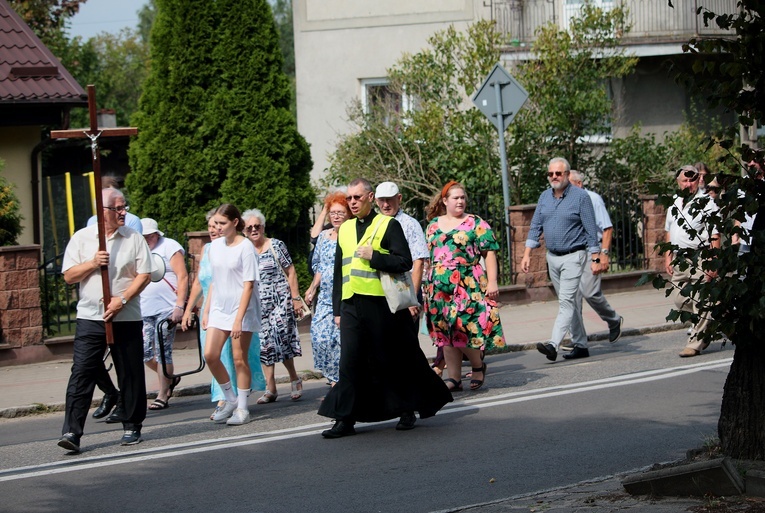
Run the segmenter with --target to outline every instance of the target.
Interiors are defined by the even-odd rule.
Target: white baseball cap
[[[375,196],[379,198],[390,198],[395,196],[399,194],[399,188],[395,183],[387,181],[389,182],[383,182],[378,185],[376,189]]]
[[[142,235],[148,235],[153,233],[157,233],[161,236],[164,236],[164,233],[158,229],[158,224],[154,219],[148,218],[141,219],[142,229]]]

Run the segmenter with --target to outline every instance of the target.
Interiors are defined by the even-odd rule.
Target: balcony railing
[[[667,0],[626,0],[621,3],[628,9],[631,30],[622,37],[625,44],[685,40],[696,35],[709,36],[731,34],[712,25],[704,27],[703,14],[696,15],[697,8],[703,7],[719,14],[736,12],[736,0],[673,0],[674,8],[669,7]],[[563,29],[567,29],[570,18],[577,14],[582,3],[580,0],[491,0],[492,16],[501,32],[507,35],[513,46],[525,46],[533,42],[535,31],[541,26],[549,22],[554,22]],[[619,4],[619,0],[595,0],[595,4],[607,9]]]

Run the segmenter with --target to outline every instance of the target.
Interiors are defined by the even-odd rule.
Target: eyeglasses
[[[687,171],[683,171],[682,173],[684,177],[689,178],[695,181],[699,176],[698,172],[689,170]]]
[[[559,177],[563,175],[565,173],[560,171],[556,171],[554,172],[548,172],[547,175],[548,177],[552,177],[554,176]]]
[[[244,231],[250,233],[248,232],[259,231],[262,227],[262,225],[258,224],[256,224],[254,225],[246,226]]]
[[[120,213],[125,212],[129,212],[130,208],[128,205],[122,205],[121,206],[113,207],[109,207],[105,206],[102,208],[115,212]]]
[[[360,201],[365,195],[349,195],[345,197],[348,202],[352,201]]]
[[[329,214],[330,217],[339,218],[344,217],[346,216],[346,212],[343,211],[335,212],[330,211]]]

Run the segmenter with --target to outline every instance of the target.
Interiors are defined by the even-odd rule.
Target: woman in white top
[[[229,425],[240,425],[249,422],[250,418],[247,402],[250,391],[251,375],[247,356],[254,332],[260,330],[260,307],[257,288],[258,276],[257,260],[253,246],[238,231],[244,228],[244,223],[237,208],[230,204],[223,204],[217,209],[214,218],[221,236],[210,244],[209,257],[212,269],[212,280],[202,320],[202,328],[207,329],[205,358],[212,374],[219,383],[226,399],[226,405],[212,417],[217,424],[225,422]],[[222,347],[229,336],[231,337],[238,390],[237,395],[233,391],[228,373],[220,359]]]

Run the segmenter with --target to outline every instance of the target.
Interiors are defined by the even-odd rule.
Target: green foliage
[[[265,0],[207,2],[203,0],[156,0],[157,12],[151,36],[151,69],[133,121],[140,133],[132,141],[129,153],[132,171],[127,178],[127,189],[139,215],[153,217],[172,231],[196,230],[203,226],[205,212],[223,202],[233,203],[243,210],[256,207],[263,211],[276,237],[295,226],[316,197],[308,179],[312,164],[307,143],[297,132],[295,120],[289,111],[290,95],[288,79],[281,70],[282,61],[278,37],[269,5]]]
[[[87,0],[8,0],[10,5],[30,27],[46,46],[57,56],[67,47],[67,41],[65,31],[69,19],[79,11],[79,5]]]
[[[745,144],[738,146],[735,139],[736,127],[731,127],[720,140],[709,139],[708,147],[717,147],[722,154],[716,164],[730,174],[722,183],[727,190],[718,200],[719,211],[702,219],[720,233],[721,247],[716,249],[705,243],[695,250],[682,249],[668,243],[659,245],[662,252],[674,251],[672,264],[685,265],[703,278],[684,287],[679,294],[698,305],[701,315],[712,318],[701,338],[708,342],[726,335],[736,348],[724,391],[718,428],[723,454],[742,459],[765,459],[765,420],[759,400],[765,388],[765,336],[761,327],[765,317],[765,297],[762,292],[765,280],[765,232],[762,225],[765,215],[765,182],[756,178],[755,166],[746,165],[751,159],[763,167],[764,153]],[[712,22],[721,28],[733,30],[736,37],[692,39],[683,49],[695,56],[691,69],[678,69],[678,79],[705,97],[711,106],[721,106],[734,112],[745,129],[765,119],[765,63],[763,59],[765,44],[765,4],[752,0],[740,0],[733,14],[717,14],[702,8],[705,24]],[[670,318],[697,322],[698,316],[673,310]],[[751,251],[740,256],[736,238],[750,242]],[[755,215],[754,230],[746,232],[741,227],[747,216]],[[667,289],[672,285],[660,277],[654,280],[654,287]]]
[[[115,109],[118,126],[127,126],[130,122],[130,116],[137,110],[143,84],[149,72],[149,47],[141,38],[137,32],[124,28],[119,34],[102,33],[83,42],[81,38],[77,37],[71,40],[61,56],[62,62],[78,82],[83,85],[94,84],[96,88],[99,109]],[[72,112],[71,126],[89,126],[88,109],[78,109]]]
[[[6,178],[0,175],[0,246],[11,246],[19,244],[17,241],[22,231],[21,222],[23,218],[20,214],[20,208],[18,200],[13,190],[13,184],[9,183]],[[4,166],[4,162],[0,159],[0,171]]]
[[[571,20],[570,31],[564,31],[552,22],[538,29],[533,49],[536,58],[519,64],[516,76],[530,94],[530,100],[510,127],[513,166],[519,168],[517,182],[533,184],[523,198],[528,201],[535,201],[539,191],[548,185],[540,170],[544,170],[549,159],[555,156],[565,156],[574,168],[587,169],[592,157],[586,136],[609,135],[615,116],[607,89],[610,79],[623,77],[634,71],[638,58],[626,56],[626,50],[618,48],[622,34],[628,31],[627,11],[621,6],[606,11],[587,2],[583,5],[579,16]]]
[[[491,21],[479,21],[462,33],[451,27],[430,37],[427,48],[414,55],[404,55],[388,72],[391,90],[414,105],[411,110],[384,104],[365,112],[357,101],[347,110],[352,132],[341,137],[332,156],[325,185],[341,184],[361,174],[373,182],[392,180],[399,184],[410,207],[428,200],[450,179],[461,180],[473,196],[483,197],[492,205],[502,203],[497,130],[480,112],[464,101],[475,92],[500,58],[500,49],[504,42]],[[557,155],[567,156],[574,163],[586,164],[589,153],[583,137],[590,134],[608,132],[612,116],[611,102],[604,85],[609,78],[625,76],[634,68],[636,61],[616,50],[620,34],[627,29],[624,10],[616,8],[606,12],[589,4],[583,7],[581,17],[572,21],[571,34],[551,24],[541,29],[534,47],[535,58],[519,66],[515,75],[530,94],[530,100],[508,129],[506,144],[510,172],[509,185],[513,204],[533,203],[547,184],[543,172],[549,159]]]
[[[335,151],[331,156],[325,185],[342,184],[357,176],[363,176],[374,183],[393,179],[402,190],[406,208],[427,203],[447,180],[456,179],[464,182],[471,194],[501,196],[498,158],[496,148],[496,131],[477,109],[465,108],[464,99],[473,93],[499,59],[500,35],[491,22],[483,21],[471,25],[464,34],[451,27],[430,37],[427,48],[417,54],[404,56],[388,71],[390,90],[405,101],[415,101],[414,109],[405,109],[383,103],[364,112],[359,101],[350,105],[347,112],[353,131],[340,137]]]
[[[601,190],[605,186],[634,194],[657,193],[671,193],[675,188],[674,171],[683,165],[705,162],[713,175],[722,170],[717,161],[725,154],[718,146],[709,148],[707,144],[713,131],[701,127],[697,124],[687,120],[677,131],[665,133],[663,142],[659,142],[653,134],[642,135],[640,125],[635,125],[627,136],[613,140],[603,152],[591,161],[590,168],[580,168],[588,177],[594,177],[594,181]]]

